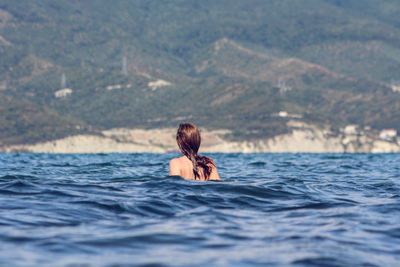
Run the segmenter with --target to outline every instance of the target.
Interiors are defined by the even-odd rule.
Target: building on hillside
[[[391,82],[391,84],[390,84],[393,91],[396,92],[400,92],[400,82],[398,79],[397,81],[392,79]]]
[[[160,87],[170,86],[173,85],[169,82],[164,80],[158,79],[158,80],[153,82],[149,82],[148,85],[152,90],[152,91],[156,90]]]
[[[277,113],[273,113],[272,116],[277,117],[286,118],[301,119],[303,116],[299,114],[291,114],[286,111],[280,111]]]
[[[357,135],[358,131],[357,132],[358,126],[359,125],[348,125],[343,129],[343,133],[346,135]]]
[[[383,140],[391,140],[397,136],[397,131],[394,129],[385,129],[381,130],[381,131],[379,135],[379,138]]]
[[[62,89],[55,92],[54,94],[56,98],[64,98],[72,94],[73,90],[72,92],[72,89],[66,88],[64,89]]]
[[[106,87],[107,90],[111,90],[120,89],[122,88],[122,85],[118,84],[116,85],[111,85]]]
[[[279,117],[288,117],[288,112],[284,111],[280,111],[278,114]]]

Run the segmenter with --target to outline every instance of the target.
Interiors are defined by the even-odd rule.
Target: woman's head
[[[197,127],[193,124],[189,122],[185,122],[187,123],[181,123],[179,126],[176,137],[177,143],[183,155],[187,156],[189,158],[193,156],[197,155],[201,142],[201,138],[200,133]]]
[[[200,133],[197,127],[191,123],[187,122],[179,125],[176,138],[177,139],[177,143],[183,155],[187,157],[192,162],[193,166],[193,171],[195,179],[200,179],[201,175],[198,167],[200,167],[203,171],[204,179],[207,180],[209,179],[212,169],[213,161],[209,158],[198,155],[198,151],[201,143],[201,138]]]

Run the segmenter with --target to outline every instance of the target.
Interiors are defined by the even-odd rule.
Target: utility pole
[[[128,75],[127,64],[127,57],[125,56],[123,56],[122,61],[122,74],[124,75]]]
[[[66,76],[64,72],[63,72],[61,76],[61,89],[65,89],[66,87]]]

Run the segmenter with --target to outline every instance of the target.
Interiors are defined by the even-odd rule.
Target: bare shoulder
[[[213,180],[221,180],[216,166],[215,162],[210,158],[212,164],[211,165],[212,171],[211,169],[210,178],[208,179]]]
[[[170,165],[173,164],[179,164],[180,159],[178,158],[174,158],[170,160]]]
[[[178,175],[180,175],[180,171],[182,163],[180,158],[173,158],[169,163],[169,175],[173,176]]]

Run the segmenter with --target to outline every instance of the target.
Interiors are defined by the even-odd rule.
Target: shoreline
[[[199,153],[396,153],[400,152],[399,144],[389,141],[371,138],[365,135],[333,135],[327,128],[323,128],[297,121],[289,121],[288,125],[291,129],[290,133],[253,141],[232,141],[224,140],[223,136],[232,132],[225,129],[207,131],[209,130],[201,129],[202,143]],[[175,141],[175,129],[169,128],[162,128],[149,130],[137,129],[116,128],[101,132],[102,136],[96,135],[76,135],[56,140],[26,145],[12,145],[0,147],[0,152],[11,153],[15,152],[67,154],[82,153],[154,153],[159,154],[179,151]]]

